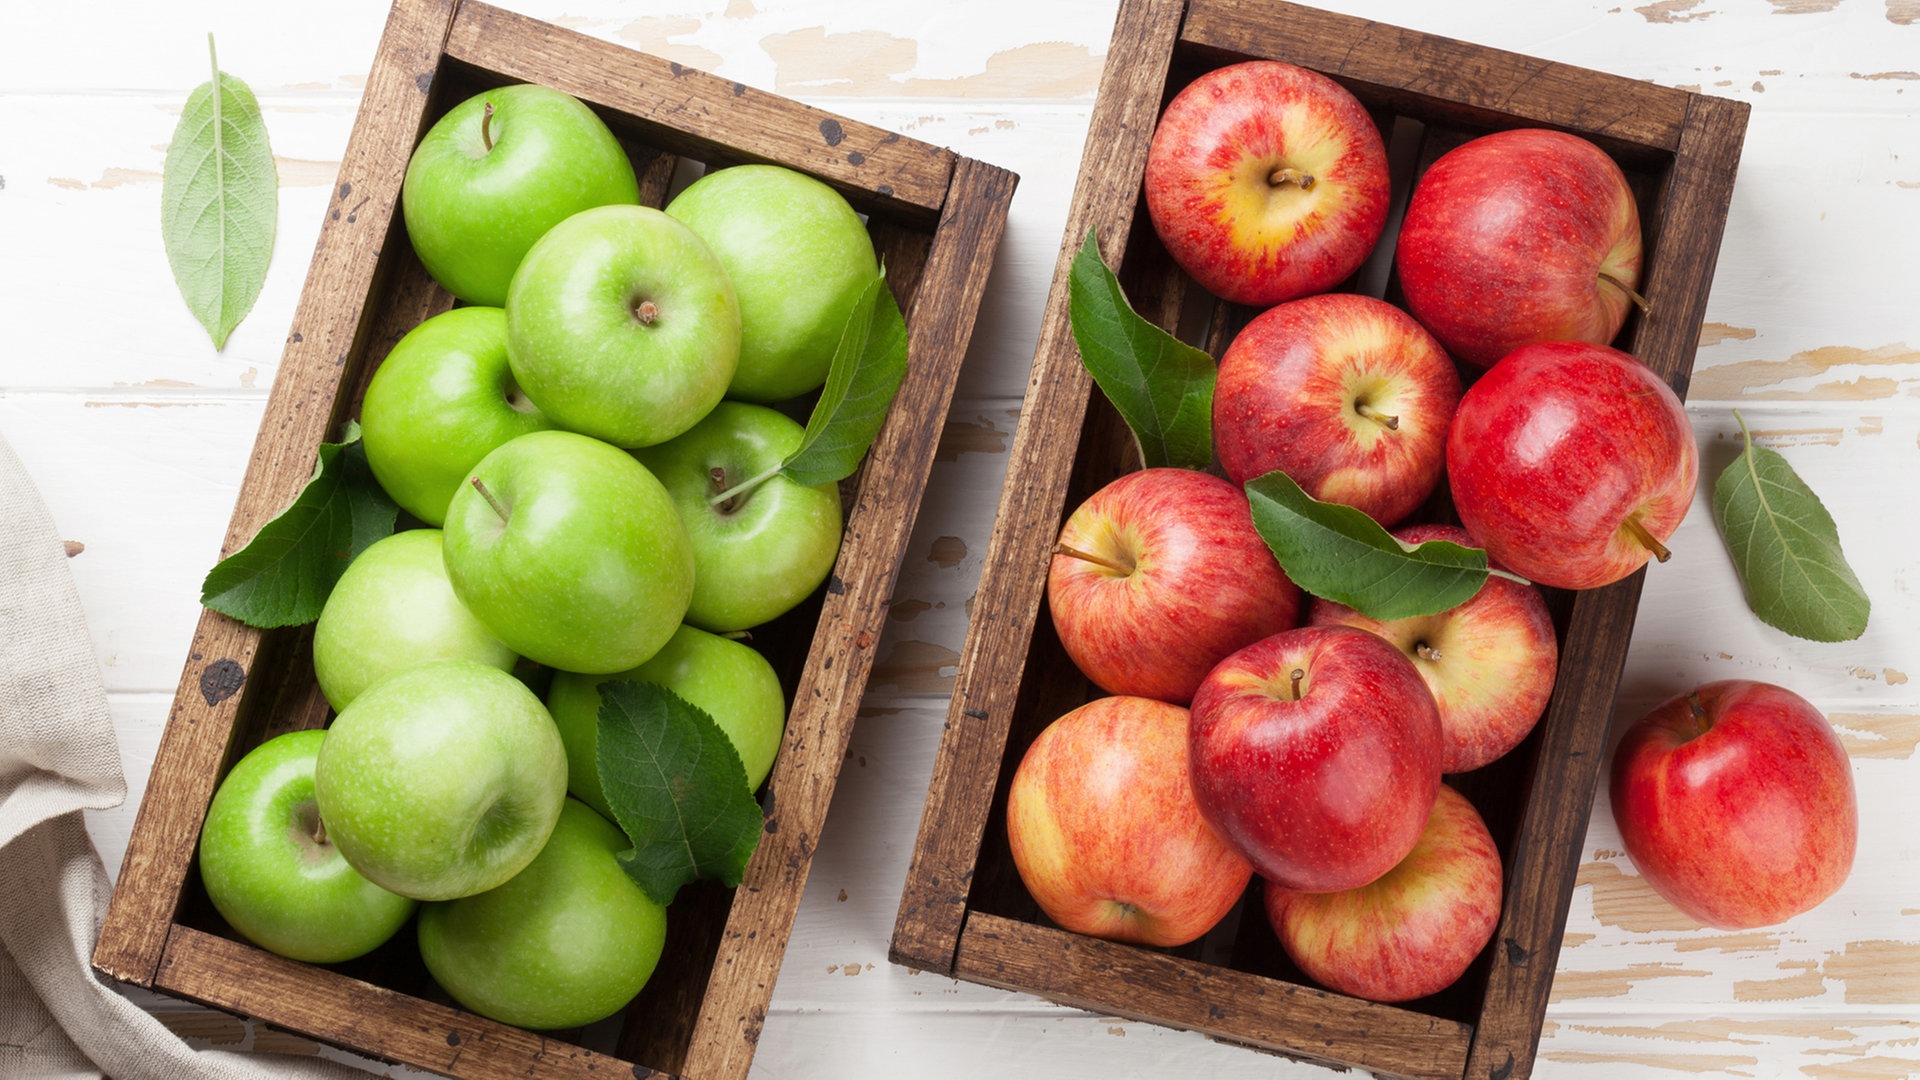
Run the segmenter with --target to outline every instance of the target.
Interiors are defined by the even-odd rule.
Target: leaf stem
[[[1104,567],[1124,575],[1133,574],[1134,568],[1123,565],[1115,561],[1075,548],[1063,543],[1056,543],[1052,553],[1058,555],[1064,555]]]
[[[490,129],[495,110],[494,104],[489,100],[483,104],[482,118],[480,130],[484,150],[489,153],[494,147]]]
[[[471,485],[483,498],[496,513],[504,523],[511,519],[507,508],[488,488],[478,476],[472,476],[470,480]]]
[[[1507,570],[1489,567],[1487,571],[1489,576],[1502,578],[1518,584],[1530,586],[1534,584],[1531,580]]]
[[[1639,520],[1637,516],[1631,516],[1624,521],[1622,526],[1634,540],[1647,549],[1657,561],[1664,563],[1670,559],[1671,553]]]
[[[749,493],[779,473],[786,466],[784,462],[709,496],[707,505],[718,508],[727,501]]]
[[[1643,314],[1650,317],[1651,313],[1650,305],[1646,298],[1625,281],[1605,270],[1601,270],[1598,274],[1601,281],[1612,285],[1619,289],[1640,309]]]

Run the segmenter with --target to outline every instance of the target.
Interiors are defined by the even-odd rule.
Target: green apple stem
[[[730,486],[725,485],[727,478],[724,470],[716,468],[710,471],[711,486],[716,490],[708,497],[708,505],[723,512],[730,512],[737,507],[739,501],[762,483],[779,474],[785,462]]]
[[[1124,575],[1132,574],[1135,569],[1109,559],[1075,548],[1063,543],[1057,543],[1052,550],[1052,554],[1063,555],[1104,567]]]
[[[485,151],[490,152],[494,146],[490,129],[491,123],[495,110],[493,103],[489,101],[484,103],[483,108],[480,132]]]
[[[1656,560],[1663,563],[1670,559],[1672,553],[1635,517],[1628,517],[1622,526],[1634,540],[1650,551]]]
[[[633,306],[633,316],[642,326],[649,326],[659,318],[659,310],[656,304],[650,299],[642,299]]]
[[[1418,644],[1415,651],[1420,658],[1429,662],[1439,662],[1442,658],[1441,651],[1424,642]]]
[[[1624,292],[1643,314],[1650,316],[1650,306],[1648,301],[1627,282],[1605,270],[1601,270],[1598,275],[1601,281],[1612,285]]]
[[[1399,423],[1398,416],[1384,413],[1363,402],[1356,402],[1354,407],[1357,413],[1391,431],[1397,431]]]
[[[328,841],[328,836],[324,820],[316,814],[314,821],[314,828],[311,836],[316,845],[326,845]]]
[[[1306,674],[1304,670],[1296,668],[1290,672],[1292,699],[1298,702],[1301,698],[1301,686]]]
[[[1313,175],[1291,167],[1285,167],[1274,170],[1267,179],[1270,186],[1277,187],[1290,183],[1297,185],[1302,191],[1311,190],[1316,183],[1316,179]]]
[[[501,519],[504,523],[511,519],[507,508],[487,487],[478,476],[472,476],[470,480],[471,485],[485,500]]]

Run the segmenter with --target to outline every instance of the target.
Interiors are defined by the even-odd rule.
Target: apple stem
[[[1598,275],[1601,281],[1611,284],[1625,293],[1644,315],[1651,316],[1650,305],[1646,298],[1625,281],[1602,269]]]
[[[708,496],[708,505],[723,513],[730,512],[737,508],[739,501],[762,483],[778,474],[784,466],[785,462]],[[716,468],[709,473],[714,487],[718,488],[725,483],[724,471]]]
[[[1422,641],[1416,648],[1416,653],[1421,659],[1431,662],[1439,662],[1442,658],[1441,651]]]
[[[471,485],[485,500],[493,509],[503,522],[507,522],[510,518],[508,510],[477,476],[472,476],[470,480]]]
[[[1363,402],[1356,402],[1354,407],[1357,413],[1391,431],[1397,431],[1399,423],[1397,415],[1384,414]]]
[[[1296,668],[1290,672],[1292,697],[1294,701],[1299,701],[1301,697],[1301,684],[1306,674],[1304,670]]]
[[[495,110],[493,103],[489,101],[484,103],[480,131],[484,149],[489,152],[493,149],[494,145],[490,129],[491,123]]]
[[[1636,541],[1652,553],[1656,560],[1663,563],[1670,559],[1672,553],[1635,517],[1629,517],[1622,525]]]
[[[1272,172],[1268,178],[1270,186],[1278,187],[1290,183],[1297,185],[1303,191],[1312,189],[1316,182],[1316,178],[1312,174],[1290,167],[1283,167]]]
[[[312,838],[317,845],[324,845],[328,843],[328,836],[324,820],[316,814]]]
[[[1690,693],[1685,697],[1690,713],[1690,718],[1694,721],[1696,730],[1695,736],[1705,734],[1711,727],[1708,714],[1700,702],[1696,694]]]
[[[1121,564],[1106,558],[1075,548],[1063,543],[1057,543],[1052,552],[1057,555],[1064,555],[1104,567],[1124,575],[1133,573],[1133,568]]]
[[[636,320],[643,325],[651,325],[659,318],[659,309],[652,300],[642,300],[634,306],[633,313]]]

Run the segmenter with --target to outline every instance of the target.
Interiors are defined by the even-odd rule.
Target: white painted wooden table
[[[1328,7],[1517,51],[1750,101],[1754,110],[1688,406],[1704,450],[1703,487],[1732,454],[1733,407],[1824,496],[1876,608],[1866,637],[1849,645],[1810,645],[1770,630],[1748,614],[1702,499],[1673,542],[1674,562],[1651,570],[1615,719],[1618,728],[1659,698],[1711,679],[1740,675],[1780,682],[1815,700],[1841,730],[1855,763],[1863,828],[1853,878],[1829,903],[1782,926],[1739,935],[1702,930],[1664,905],[1635,875],[1602,799],[1593,816],[1536,1075],[1571,1080],[1650,1075],[1893,1079],[1920,1074],[1920,756],[1920,513],[1913,494],[1920,450],[1920,0],[1544,0],[1534,3],[1325,0]],[[109,868],[117,868],[196,616],[198,582],[219,546],[386,10],[382,0],[307,3],[72,1],[0,8],[0,430],[28,465],[71,545],[134,796],[89,822]],[[1112,19],[1115,0],[654,0],[511,0],[509,6],[932,141],[1016,170],[1022,179],[990,289],[755,1065],[760,1077],[1162,1076],[1308,1077],[1330,1073],[1154,1027],[890,966],[885,954]],[[259,93],[281,170],[280,238],[263,297],[223,352],[216,353],[177,297],[158,239],[159,169],[182,100],[205,75],[209,28],[225,66]],[[316,1052],[313,1044],[160,998],[141,999],[200,1044]]]

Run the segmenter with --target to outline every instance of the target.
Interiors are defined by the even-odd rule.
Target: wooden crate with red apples
[[[1501,854],[1505,895],[1495,933],[1464,974],[1443,991],[1401,1004],[1383,1004],[1322,989],[1287,958],[1261,910],[1258,882],[1215,929],[1190,945],[1158,949],[1070,933],[1045,917],[1014,866],[1006,825],[1009,783],[1027,748],[1052,720],[1101,694],[1067,657],[1043,599],[1061,524],[1092,493],[1141,463],[1132,436],[1082,366],[1069,323],[1069,266],[1091,230],[1138,312],[1217,356],[1258,311],[1217,299],[1176,266],[1149,221],[1142,193],[1148,146],[1167,101],[1204,72],[1252,58],[1282,60],[1329,76],[1359,99],[1391,148],[1396,203],[1441,154],[1477,136],[1514,128],[1549,128],[1578,135],[1601,147],[1623,170],[1639,208],[1645,247],[1641,288],[1652,315],[1632,314],[1615,342],[1685,396],[1749,111],[1747,105],[1273,0],[1122,0],[1093,117],[1021,419],[891,946],[895,962],[1110,1014],[1148,1020],[1307,1060],[1408,1077],[1517,1079],[1531,1072],[1606,743],[1612,705],[1634,620],[1643,574],[1593,589],[1546,591],[1562,659],[1546,713],[1521,745],[1491,764],[1446,779],[1479,809]],[[1400,300],[1398,280],[1379,272],[1341,285]],[[1443,486],[1428,512],[1450,514]],[[1395,239],[1391,222],[1379,245],[1391,252]]]
[[[402,177],[415,144],[438,117],[470,96],[507,83],[540,83],[588,102],[634,161],[643,203],[662,205],[678,166],[772,163],[810,174],[833,186],[863,216],[907,325],[907,375],[860,472],[840,485],[846,534],[831,577],[808,601],[754,633],[792,703],[783,741],[764,795],[765,830],[738,890],[696,881],[669,908],[666,953],[645,988],[617,1019],[581,1032],[529,1032],[461,1010],[432,984],[407,931],[362,959],[324,967],[292,961],[247,944],[212,909],[195,868],[196,846],[215,786],[244,753],[281,732],[325,726],[330,710],[313,677],[311,626],[260,631],[209,610],[200,618],[94,956],[105,976],[210,1005],[370,1056],[456,1077],[659,1075],[733,1079],[747,1075],[818,839],[1015,184],[1014,174],[947,150],[473,0],[396,0],[379,44],[222,552],[234,551],[287,505],[311,475],[318,445],[338,438],[377,367],[403,333],[455,303],[414,257],[399,211]]]

